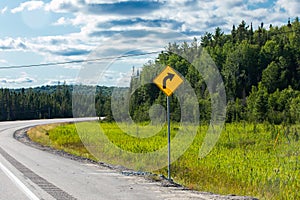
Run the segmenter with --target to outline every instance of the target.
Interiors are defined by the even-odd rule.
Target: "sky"
[[[214,32],[216,27],[220,27],[225,33],[229,33],[233,25],[238,25],[244,19],[248,25],[252,22],[254,29],[263,22],[267,28],[270,24],[277,26],[287,24],[288,18],[293,19],[300,14],[299,0],[173,0],[49,0],[43,1],[35,0],[31,1],[21,0],[0,0],[0,88],[13,88],[32,87],[44,85],[51,85],[60,83],[73,84],[81,83],[79,78],[84,74],[91,74],[98,77],[90,83],[101,85],[123,85],[122,81],[130,79],[126,78],[131,75],[133,66],[140,68],[150,60],[156,59],[157,54],[138,55],[144,53],[161,51],[169,42],[180,41],[188,41],[195,37],[199,40],[207,32]],[[87,63],[72,63],[60,65],[30,67],[13,69],[5,67],[46,63],[67,62],[77,60],[84,60],[104,58],[110,58],[91,64],[95,67],[89,68]],[[130,55],[135,55],[113,60],[116,56]]]

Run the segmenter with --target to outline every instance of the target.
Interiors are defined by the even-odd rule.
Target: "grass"
[[[63,123],[56,123],[54,124],[45,125],[41,125],[31,128],[27,133],[28,135],[31,140],[36,142],[45,146],[47,146],[70,153],[74,155],[83,157],[88,158],[94,160],[98,160],[92,155],[91,155],[82,142],[78,134],[76,134],[76,129],[74,125],[75,124]]]
[[[300,125],[294,125],[289,127],[266,124],[234,123],[226,125],[216,145],[207,157],[199,159],[199,151],[208,126],[204,125],[198,128],[198,132],[192,143],[182,156],[172,163],[172,177],[175,181],[193,189],[223,194],[231,194],[255,196],[261,199],[300,199],[300,165],[299,161],[300,149],[299,141]],[[167,142],[166,131],[166,127],[153,136],[154,130],[161,128],[150,125],[148,129],[131,126],[123,127],[129,135],[124,133],[116,123],[101,123],[101,128],[104,134],[101,134],[95,129],[100,128],[99,123],[91,125],[90,123],[81,123],[76,125],[72,124],[40,126],[29,131],[30,138],[45,145],[48,145],[78,155],[94,159],[98,158],[102,161],[108,162],[112,164],[121,164],[127,167],[137,169],[142,169],[141,163],[148,163],[153,166],[153,159],[149,157],[138,157],[131,156],[139,153],[153,152],[166,146]],[[173,141],[178,133],[180,129],[179,124],[172,124],[171,130]],[[187,137],[182,139],[171,148],[175,150],[181,146]],[[165,167],[153,172],[167,175],[167,170]],[[128,154],[123,154],[122,149],[132,153],[130,157]],[[184,134],[189,134],[189,127],[185,130]],[[136,135],[141,136],[145,136],[145,138],[135,138]],[[117,145],[120,149],[112,148]],[[85,145],[82,144],[81,139],[83,139]],[[165,160],[165,154],[161,159]],[[95,153],[92,156],[89,152]],[[107,141],[112,141],[109,145]]]

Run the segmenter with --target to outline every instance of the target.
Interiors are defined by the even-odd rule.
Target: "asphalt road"
[[[68,121],[72,121],[75,119],[54,119],[50,120],[17,121],[11,122],[0,122],[0,200],[14,199],[18,200],[27,199],[81,199],[85,200],[94,199],[100,200],[102,199],[109,200],[126,199],[130,200],[163,199],[241,199],[234,197],[223,197],[209,194],[190,191],[175,187],[161,187],[159,183],[149,181],[142,177],[130,176],[126,176],[114,170],[89,163],[79,162],[44,151],[39,150],[26,145],[14,139],[13,135],[16,130],[30,126],[49,123]]]

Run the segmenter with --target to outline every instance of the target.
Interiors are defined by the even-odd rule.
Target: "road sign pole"
[[[170,107],[169,96],[167,96],[167,115],[168,131],[168,179],[171,180],[171,149],[170,142],[171,138],[170,133]]]
[[[169,96],[171,96],[174,91],[183,83],[183,79],[180,76],[174,69],[169,66],[167,66],[153,81],[153,83],[157,85],[167,96],[167,113],[168,133],[168,178],[171,182],[171,145],[170,126],[170,107]]]

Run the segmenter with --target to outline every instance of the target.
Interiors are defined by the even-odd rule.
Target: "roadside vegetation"
[[[84,145],[81,141],[78,134],[77,134],[75,129],[74,124],[70,124],[62,123],[64,124],[58,123],[54,123],[56,124],[43,125],[37,126],[30,129],[27,131],[28,136],[31,140],[44,146],[47,146],[56,149],[65,151],[74,155],[96,160],[87,150]]]
[[[182,184],[191,189],[206,191],[223,194],[233,194],[254,196],[263,199],[299,199],[300,179],[300,149],[299,140],[300,126],[294,125],[286,127],[281,125],[272,125],[267,123],[261,124],[256,124],[242,122],[227,124],[217,144],[209,155],[201,159],[198,158],[199,151],[207,126],[203,125],[198,129],[198,133],[193,143],[185,153],[171,165],[172,173],[172,177],[177,182]],[[28,133],[30,138],[38,142],[51,147],[69,152],[73,154],[93,159],[100,162],[102,160],[97,160],[90,154],[82,143],[78,135],[74,124],[66,124],[62,125],[53,125],[41,126],[31,129]],[[133,152],[149,152],[158,149],[167,144],[166,129],[165,127],[157,134],[149,139],[140,139],[124,134],[118,127],[116,123],[103,123],[102,121],[101,126],[111,141],[116,145],[123,149]],[[102,149],[105,154],[110,158],[110,163],[118,165],[123,158],[118,157],[114,151],[107,149]],[[174,123],[172,126],[172,137],[176,134],[178,124]],[[153,173],[155,173],[167,175],[167,167]],[[139,164],[137,161],[135,170],[139,170]],[[93,135],[93,131],[87,129],[86,131]]]

